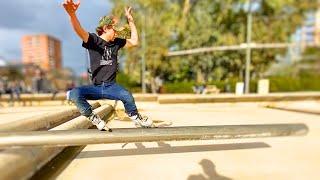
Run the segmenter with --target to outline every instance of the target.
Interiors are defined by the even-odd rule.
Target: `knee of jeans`
[[[81,94],[80,89],[76,88],[73,89],[67,92],[67,99],[71,101],[76,102],[81,96]]]
[[[134,102],[134,99],[131,93],[127,91],[122,91],[120,94],[121,100],[125,102],[130,102],[128,103],[133,102]]]

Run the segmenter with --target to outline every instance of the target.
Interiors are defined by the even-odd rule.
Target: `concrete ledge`
[[[27,179],[30,177],[38,170],[49,161],[64,149],[63,147],[27,147],[29,148],[17,149],[7,149],[0,152],[0,179]],[[88,121],[86,117],[82,116],[74,119],[54,128],[49,130],[62,130],[81,129],[85,129],[89,128],[92,124]],[[94,110],[97,113],[102,117],[112,112],[113,108],[109,105],[104,105]]]
[[[307,126],[303,124],[268,124],[262,125],[233,125],[211,126],[197,126],[175,127],[151,128],[123,128],[115,129],[111,132],[102,132],[95,129],[85,130],[50,131],[15,132],[9,133],[0,133],[0,147],[12,147],[35,146],[49,145],[54,146],[69,146],[93,144],[116,143],[142,142],[165,141],[197,140],[207,140],[249,138],[273,137],[282,136],[298,136],[307,134],[308,130]]]
[[[19,102],[21,102],[24,104],[26,104],[26,102],[39,101],[65,101],[66,99],[66,94],[64,93],[59,93],[54,96],[52,95],[54,94],[22,94],[21,93]],[[133,94],[133,98],[134,97],[136,101],[148,102],[153,101],[157,101],[158,97],[158,95],[154,94]],[[8,95],[2,95],[0,99],[0,102],[9,102],[10,100],[10,96]],[[18,102],[17,98],[13,100],[16,102]]]
[[[76,117],[80,116],[80,113],[76,107],[72,107],[62,111],[50,113],[45,115],[32,117],[27,119],[18,120],[16,121],[3,124],[1,124],[0,128],[0,132],[9,131],[20,131],[18,130],[28,131],[41,130],[50,129]],[[100,104],[96,102],[91,103],[93,109],[100,107]]]
[[[59,100],[66,100],[66,96],[65,93],[59,93],[54,96],[52,95],[54,94],[21,94],[20,97],[20,101],[42,101]],[[0,99],[0,101],[10,101],[10,96],[8,95],[2,95]],[[14,100],[16,100],[15,98]]]
[[[158,99],[158,95],[156,94],[133,94],[133,96],[135,100],[135,101],[144,102],[156,102]]]
[[[303,93],[273,93],[266,95],[248,94],[250,95],[239,95],[239,96],[232,94],[207,95],[196,95],[192,94],[178,95],[161,95],[158,97],[158,101],[160,104],[193,103],[223,103],[232,102],[230,103],[237,102],[261,102],[284,101],[289,101],[312,100],[320,100],[320,92],[305,92]]]

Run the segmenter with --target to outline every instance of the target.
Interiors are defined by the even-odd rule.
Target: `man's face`
[[[113,26],[109,25],[110,26],[105,25],[103,29],[104,29],[104,32],[107,36],[108,40],[114,40],[115,38],[116,33],[114,29],[113,30]]]

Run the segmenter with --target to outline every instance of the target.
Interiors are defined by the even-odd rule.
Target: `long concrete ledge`
[[[20,101],[22,102],[41,101],[54,101],[52,100],[58,101],[62,101],[66,100],[66,94],[64,93],[59,93],[54,96],[52,95],[54,94],[21,94],[20,97]],[[158,95],[154,94],[133,94],[134,97],[136,101],[147,101],[145,102],[152,101],[157,101]],[[0,102],[9,102],[10,100],[10,96],[8,95],[2,95],[0,99]],[[19,100],[15,99],[13,100],[17,101]]]
[[[155,141],[170,141],[193,140],[227,139],[248,138],[287,136],[294,136],[305,135],[308,131],[307,125],[301,124],[270,124],[268,125],[233,125],[211,126],[197,126],[177,127],[155,128],[127,128],[113,129],[113,132],[101,132],[95,129],[83,130],[54,131],[22,132],[0,133],[0,147],[38,146],[43,145],[53,145],[62,146],[110,143],[146,142]]]
[[[80,116],[80,113],[76,107],[72,107],[62,111],[50,113],[44,115],[32,117],[31,118],[23,119],[12,122],[1,124],[0,128],[0,132],[9,131],[28,131],[41,130],[50,129],[76,117]],[[97,102],[92,102],[94,103],[89,103],[92,105],[93,109],[100,107],[100,104]]]
[[[34,100],[39,101],[58,100],[66,100],[66,96],[65,93],[59,93],[55,95],[45,93],[47,94],[20,94],[20,100],[23,101],[30,101]],[[9,101],[10,99],[10,95],[2,95],[0,99],[0,101]],[[14,100],[17,100],[15,97]]]
[[[153,102],[157,101],[162,104],[177,103],[203,103],[226,102],[248,102],[281,101],[288,101],[311,100],[320,100],[320,92],[296,92],[292,93],[272,93],[265,95],[252,94],[246,95],[225,94],[209,95],[181,94],[163,94],[159,95],[155,94],[133,94],[136,101],[153,101]],[[67,98],[64,93],[60,93],[55,96],[51,94],[22,94],[20,98],[20,102],[26,103],[24,102],[41,101],[50,101],[54,100],[63,101]],[[0,98],[0,102],[9,102],[10,98],[8,95],[4,95]]]
[[[133,96],[135,100],[135,101],[144,102],[156,102],[158,99],[158,95],[156,94],[133,94]]]
[[[65,148],[62,147],[28,147],[21,149],[6,149],[0,152],[0,179],[27,179],[33,175],[39,169],[53,158]],[[86,117],[81,116],[58,126],[52,129],[51,128],[52,132],[58,130],[86,129],[93,125],[88,121]],[[108,114],[113,110],[112,106],[108,105],[104,105],[94,110],[97,113],[102,117]]]
[[[259,95],[255,94],[243,95],[225,94],[213,95],[192,95],[194,94],[186,95],[161,95],[158,97],[158,101],[160,104],[187,103],[210,103],[233,102],[261,102],[284,101],[288,101],[311,100],[320,100],[320,92],[306,92],[302,93],[271,93],[267,95]]]

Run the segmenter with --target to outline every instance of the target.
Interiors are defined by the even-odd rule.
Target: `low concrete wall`
[[[32,105],[32,102],[36,102],[53,101],[62,101],[62,104],[65,100],[66,102],[66,94],[64,93],[60,93],[53,96],[53,94],[21,94],[19,100],[15,99],[14,98],[14,102],[17,102],[22,103],[23,106],[30,105]],[[133,94],[135,101],[146,102],[156,102],[158,99],[158,95],[154,94]],[[10,96],[8,95],[2,95],[0,99],[0,102],[10,103]]]
[[[239,95],[239,96],[232,94],[209,95],[192,95],[194,94],[186,95],[160,95],[158,98],[158,102],[161,104],[166,104],[189,103],[217,103],[240,102],[261,102],[284,101],[289,101],[312,100],[320,100],[320,92],[311,92],[309,93],[271,93],[267,95],[259,95],[255,94],[243,95]]]

